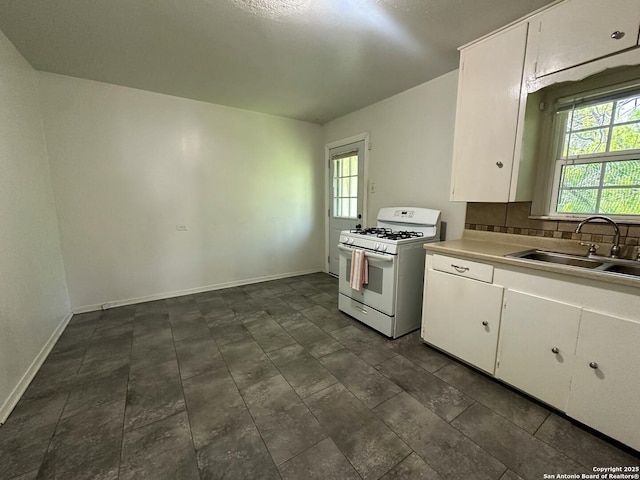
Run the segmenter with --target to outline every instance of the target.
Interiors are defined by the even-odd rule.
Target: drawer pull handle
[[[488,321],[482,321],[482,325],[486,327],[489,324]]]
[[[553,347],[551,350],[552,353],[557,354],[559,353],[559,349],[557,347]]]
[[[618,40],[623,38],[625,36],[625,32],[619,31],[615,31],[611,34],[611,38],[614,39]]]
[[[451,264],[451,268],[452,266],[456,271],[460,273],[464,273],[468,271],[469,269],[469,267],[464,267],[453,264]]]
[[[599,366],[598,365],[596,362],[590,362],[589,365],[592,369],[598,369]]]

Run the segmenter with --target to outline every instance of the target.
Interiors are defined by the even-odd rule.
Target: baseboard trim
[[[217,290],[267,281],[292,277],[302,275],[322,272],[322,268],[319,268],[281,274],[264,276],[248,279],[205,286],[182,290],[126,299],[107,301],[103,303],[76,307],[71,310],[75,314],[86,313],[101,310],[107,310],[112,308],[165,299]]]
[[[71,319],[73,314],[72,312],[69,312],[55,329],[47,341],[13,390],[0,408],[0,425],[4,424],[6,420],[15,407],[44,362]]]

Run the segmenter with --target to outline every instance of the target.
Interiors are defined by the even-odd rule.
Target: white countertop
[[[580,245],[579,241],[517,235],[489,232],[465,230],[465,236],[461,239],[425,244],[424,248],[430,253],[436,253],[502,264],[567,275],[609,283],[640,288],[640,277],[605,272],[603,271],[544,262],[528,260],[504,256],[530,249],[536,249],[581,255],[585,255],[586,247]]]

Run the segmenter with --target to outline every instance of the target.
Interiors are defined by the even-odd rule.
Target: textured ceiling
[[[427,81],[457,68],[458,54],[456,48],[547,4],[553,0],[48,0],[0,0],[0,28],[33,67],[39,70],[131,87],[319,123],[323,123]]]

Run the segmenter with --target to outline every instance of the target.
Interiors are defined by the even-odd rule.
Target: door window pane
[[[351,156],[333,160],[334,164],[334,176],[333,181],[334,189],[333,193],[334,197],[334,205],[333,216],[344,218],[357,218],[358,182],[358,160],[357,151]]]

